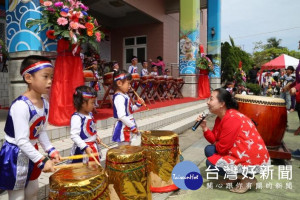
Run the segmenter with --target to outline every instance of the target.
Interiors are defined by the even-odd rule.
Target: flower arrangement
[[[208,70],[210,72],[214,72],[214,68],[213,64],[209,58],[204,55],[204,53],[203,53],[199,54],[199,55],[196,61],[196,66],[200,69],[204,70]]]
[[[72,44],[89,43],[95,48],[97,49],[97,42],[100,42],[104,35],[100,32],[99,27],[97,20],[90,16],[89,16],[87,12],[90,9],[79,0],[54,0],[46,1],[40,0],[42,11],[42,18],[29,21],[26,25],[29,29],[30,28],[36,25],[40,25],[34,30],[40,32],[47,29],[46,36],[52,40],[59,39],[63,38],[69,40]]]

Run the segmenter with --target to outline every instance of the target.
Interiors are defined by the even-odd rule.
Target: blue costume
[[[74,142],[74,144],[71,151],[71,155],[80,155],[85,154],[85,150],[88,146],[89,147],[94,151],[94,153],[98,152],[99,153],[99,157],[98,158],[100,162],[100,146],[97,144],[96,139],[97,137],[96,122],[93,117],[91,112],[88,116],[87,116],[77,112],[76,112],[72,115],[71,122],[71,138]],[[88,158],[83,158],[85,159],[77,159],[72,161],[72,163],[83,162],[87,162]]]
[[[116,142],[130,142],[132,138],[131,131],[137,128],[136,123],[133,117],[132,113],[137,110],[141,107],[141,104],[137,103],[134,105],[132,104],[130,99],[128,95],[127,94],[119,93],[115,93],[113,97],[113,110],[114,118],[118,119],[118,121],[116,122],[114,127],[112,140]]]
[[[43,156],[37,149],[37,139],[39,141],[45,151],[52,151],[54,149],[49,140],[46,132],[45,131],[45,125],[47,120],[48,108],[48,102],[43,98],[43,108],[41,109],[36,108],[26,96],[20,96],[15,100],[13,101],[7,117],[6,125],[4,130],[6,134],[5,137],[6,140],[1,149],[0,156],[0,189],[9,190],[17,190],[24,189],[27,185],[29,180],[36,180],[42,171],[37,167],[37,163]]]

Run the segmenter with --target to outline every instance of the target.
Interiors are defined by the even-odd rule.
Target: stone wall
[[[6,72],[0,72],[0,108],[7,107],[9,106],[9,89],[8,91],[9,85],[9,74]]]

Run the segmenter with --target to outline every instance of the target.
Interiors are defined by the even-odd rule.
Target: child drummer
[[[130,84],[132,78],[131,74],[124,70],[119,70],[121,71],[114,72],[113,81],[114,79],[113,85],[115,92],[113,99],[113,112],[114,116],[117,120],[114,127],[112,140],[118,143],[119,146],[124,145],[130,145],[132,141],[136,139],[138,132],[137,126],[132,114],[132,113],[140,108],[143,103],[144,105],[144,100],[140,98],[138,99],[137,104],[133,105],[127,93],[131,87]]]
[[[38,178],[41,172],[54,172],[54,163],[59,162],[60,155],[51,144],[47,135],[46,130],[48,117],[49,105],[47,101],[42,96],[42,94],[48,94],[52,83],[53,71],[53,67],[49,59],[42,56],[33,55],[25,58],[21,65],[20,72],[28,87],[27,91],[12,102],[8,115],[4,131],[6,140],[3,145],[0,154],[0,189],[8,190],[9,199],[29,199],[36,200],[38,195]],[[37,143],[38,141],[53,161],[39,152]]]
[[[87,154],[89,155],[93,153],[98,153],[98,156],[95,156],[98,161],[100,161],[100,149],[99,144],[101,141],[97,133],[96,126],[96,122],[94,119],[92,114],[97,96],[97,92],[93,88],[86,86],[80,86],[76,88],[73,98],[74,107],[76,108],[76,112],[72,115],[71,120],[71,139],[73,140],[74,144],[71,151],[71,155],[78,155]],[[77,159],[72,161],[72,163],[93,161],[93,158],[86,158],[82,159]]]

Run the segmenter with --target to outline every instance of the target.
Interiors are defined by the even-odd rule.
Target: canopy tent
[[[275,70],[283,68],[287,68],[289,66],[293,66],[295,70],[299,63],[299,59],[289,56],[285,54],[283,54],[278,57],[268,62],[261,66],[261,68],[260,72],[263,72],[265,70],[270,70],[275,69]]]

